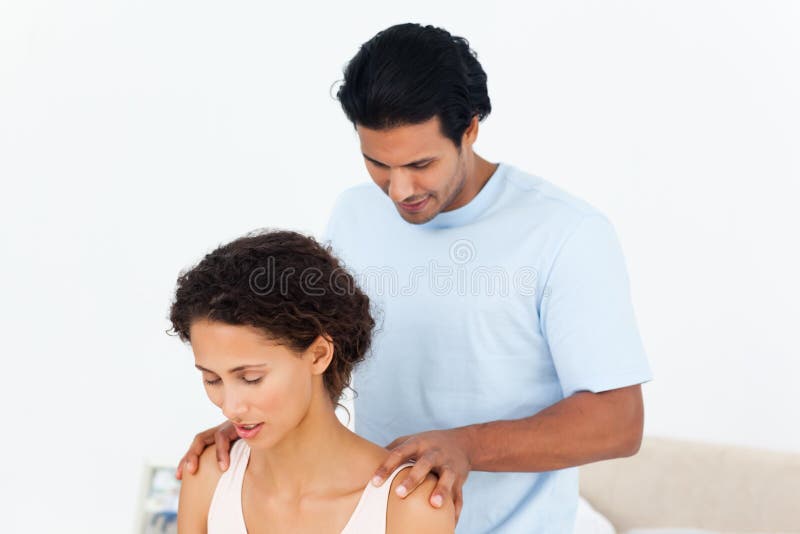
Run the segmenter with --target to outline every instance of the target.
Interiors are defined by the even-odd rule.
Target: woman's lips
[[[416,202],[412,203],[399,203],[400,207],[405,211],[410,213],[414,213],[422,211],[426,206],[431,196],[426,196],[426,197]]]
[[[263,423],[259,423],[254,426],[250,425],[244,425],[234,424],[234,426],[238,436],[243,439],[250,439],[254,437],[259,431],[263,425]]]

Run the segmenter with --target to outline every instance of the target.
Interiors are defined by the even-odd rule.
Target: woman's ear
[[[332,340],[326,335],[320,335],[312,343],[306,352],[311,357],[311,367],[313,374],[323,374],[330,364],[332,360],[334,352],[334,345]]]

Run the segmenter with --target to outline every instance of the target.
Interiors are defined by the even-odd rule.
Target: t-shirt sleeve
[[[650,381],[652,376],[637,327],[631,300],[628,275],[618,238],[610,222],[600,214],[585,217],[563,243],[554,260],[544,287],[541,304],[541,328],[548,343],[565,398],[579,391],[601,392]]]
[[[336,248],[334,242],[338,239],[341,227],[343,223],[343,215],[345,211],[343,207],[343,194],[340,194],[335,201],[322,235],[323,242],[330,243]]]

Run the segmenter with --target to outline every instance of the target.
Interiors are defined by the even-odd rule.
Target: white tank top
[[[238,440],[232,447],[230,455],[230,466],[220,477],[210,504],[207,523],[208,534],[247,534],[243,515],[241,498],[243,480],[251,451],[244,440]],[[397,468],[380,487],[375,487],[371,483],[367,484],[355,509],[341,534],[384,534],[386,530],[386,515],[389,493],[393,479],[404,468],[414,464],[406,463]]]

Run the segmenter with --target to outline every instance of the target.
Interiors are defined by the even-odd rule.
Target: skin
[[[644,412],[640,384],[599,393],[579,392],[531,416],[516,420],[487,422],[453,429],[432,431],[400,437],[387,446],[390,453],[374,473],[373,483],[379,485],[398,466],[410,458],[417,461],[407,478],[393,490],[395,494],[412,498],[431,472],[439,477],[433,492],[423,491],[432,507],[454,505],[457,520],[463,505],[462,487],[471,470],[498,472],[540,472],[576,466],[601,460],[630,456],[638,451],[642,437]],[[392,199],[399,214],[410,224],[424,224],[439,213],[463,207],[478,194],[497,167],[474,152],[473,147],[478,135],[478,121],[475,117],[463,136],[460,148],[441,133],[438,118],[423,123],[380,130],[373,130],[356,125],[367,169],[373,181]],[[216,443],[216,456],[223,466],[227,465],[232,430],[224,424],[197,435],[176,473],[179,479],[184,469],[194,473],[198,458],[205,447]],[[423,210],[413,213],[403,208],[403,204],[429,198]]]
[[[429,221],[442,211],[450,211],[466,205],[483,187],[497,168],[497,164],[490,163],[473,152],[473,145],[478,136],[479,124],[477,118],[473,119],[463,136],[460,149],[448,138],[442,135],[439,119],[435,118],[420,124],[400,126],[384,130],[374,130],[358,125],[357,130],[366,167],[374,183],[384,191],[394,203],[399,214],[409,223],[421,224]],[[428,198],[425,209],[419,212],[410,212],[403,207],[403,203],[411,203]]]
[[[334,355],[332,342],[320,336],[305,352],[297,353],[269,339],[259,329],[199,319],[192,324],[190,334],[196,365],[201,371],[208,398],[220,408],[230,423],[245,424],[264,423],[257,435],[247,439],[251,452],[243,483],[242,504],[244,519],[249,533],[291,532],[338,533],[345,526],[363,493],[367,479],[388,455],[387,450],[354,434],[339,422],[322,378]],[[178,528],[181,533],[206,533],[207,515],[212,496],[222,472],[214,449],[209,448],[199,456],[200,469],[183,477],[178,515]],[[436,510],[428,506],[423,493],[417,498],[403,500],[391,492],[387,512],[387,531],[394,532],[452,533],[454,529],[454,509]],[[401,484],[411,470],[407,467],[394,479],[393,486]],[[422,484],[432,491],[438,480],[430,474]]]

